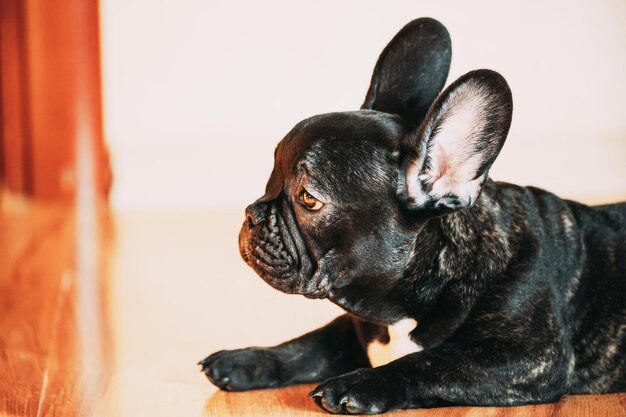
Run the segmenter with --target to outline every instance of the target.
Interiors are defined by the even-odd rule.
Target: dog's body
[[[299,123],[278,146],[275,165],[264,196],[250,207],[239,238],[242,257],[266,282],[282,291],[329,299],[350,313],[313,332],[273,348],[255,348],[217,352],[200,363],[209,379],[225,390],[243,390],[326,380],[310,394],[323,409],[341,413],[376,413],[395,408],[427,407],[447,404],[514,405],[555,401],[567,393],[606,393],[626,390],[626,204],[591,207],[563,200],[543,190],[490,181],[487,174],[507,135],[512,109],[510,90],[500,75],[483,69],[462,76],[437,98],[447,76],[451,49],[445,27],[430,19],[419,19],[406,26],[390,43],[380,58],[362,111],[319,115]],[[405,345],[390,348],[405,332],[411,331]],[[372,357],[375,352],[383,355],[382,363]]]

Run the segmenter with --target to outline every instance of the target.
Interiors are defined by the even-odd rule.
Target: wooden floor
[[[205,416],[301,416],[324,415],[306,395],[313,385],[245,393],[218,393],[198,370],[196,362],[217,349],[274,344],[314,328],[338,315],[340,311],[329,303],[280,294],[263,283],[240,261],[235,240],[242,217],[240,212],[130,213],[112,216],[102,209],[98,214],[75,211],[72,207],[3,200],[0,212],[0,416],[110,416],[114,417]],[[599,417],[626,416],[626,394],[595,396],[571,396],[554,405],[511,408],[455,408],[394,412],[393,416],[582,416]]]

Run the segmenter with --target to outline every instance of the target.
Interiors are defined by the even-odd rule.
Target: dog
[[[568,394],[625,392],[626,386],[626,203],[592,207],[562,199],[542,189],[492,181],[487,174],[506,140],[512,117],[512,95],[505,79],[493,70],[476,70],[465,74],[441,92],[450,69],[451,43],[447,29],[434,19],[420,18],[403,27],[380,54],[363,107],[357,111],[317,115],[298,123],[276,147],[275,164],[263,196],[247,208],[239,239],[241,257],[265,282],[285,293],[328,299],[348,312],[322,328],[274,347],[219,351],[199,363],[209,380],[223,390],[238,391],[324,381],[310,393],[317,405],[331,413],[374,414],[396,409],[454,405],[509,406],[553,402]]]

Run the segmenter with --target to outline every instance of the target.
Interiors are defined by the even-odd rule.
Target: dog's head
[[[376,65],[369,90],[361,110],[314,116],[297,124],[278,145],[275,152],[275,164],[264,195],[246,209],[246,219],[240,232],[239,243],[242,257],[267,283],[284,292],[301,294],[313,298],[327,297],[353,313],[376,320],[391,321],[404,315],[400,306],[385,301],[403,278],[410,256],[421,256],[415,239],[428,219],[472,206],[480,194],[490,168],[505,140],[510,124],[512,109],[511,94],[506,82],[499,74],[488,70],[473,71],[461,77],[440,94],[448,74],[451,52],[449,34],[439,22],[425,18],[413,21],[402,29],[383,51]]]

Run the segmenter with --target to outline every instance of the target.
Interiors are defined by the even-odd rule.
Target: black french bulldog
[[[241,257],[269,284],[284,292],[331,300],[348,312],[322,328],[277,346],[217,352],[200,362],[203,371],[215,385],[230,392],[326,380],[310,394],[321,408],[333,413],[380,413],[391,409],[429,407],[454,404],[504,406],[552,402],[569,393],[606,393],[626,390],[626,203],[589,207],[536,188],[493,182],[487,175],[505,140],[511,122],[512,98],[507,83],[498,73],[488,70],[472,71],[458,79],[439,95],[448,74],[452,48],[447,30],[435,20],[424,18],[409,23],[393,38],[378,60],[365,101],[360,111],[318,115],[300,122],[277,146],[274,167],[264,196],[248,207],[239,238]],[[389,346],[401,340],[401,328],[411,333],[403,346]],[[367,354],[387,349],[380,363]]]

